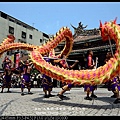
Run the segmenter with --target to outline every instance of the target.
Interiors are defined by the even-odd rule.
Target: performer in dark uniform
[[[5,76],[4,74],[4,79],[1,92],[2,94],[5,87],[9,88],[8,89],[8,91],[6,91],[10,93],[12,91],[9,91],[9,90],[11,86],[11,81],[12,71],[12,67],[11,69],[12,64],[11,61],[7,60],[9,61],[6,61],[4,68],[4,72]]]
[[[114,94],[110,97],[115,98],[117,98],[118,91],[120,91],[120,88],[119,77],[117,76],[112,79],[113,80],[108,81],[108,85],[107,83],[108,87],[108,91],[112,91]]]
[[[10,62],[12,63],[12,62],[6,55],[2,63],[3,70],[4,68],[5,70],[6,65]]]
[[[114,102],[112,103],[118,104],[116,103],[120,103],[120,75],[116,76],[118,77],[115,77],[111,85],[112,91],[116,96],[116,98]]]
[[[108,86],[108,91],[112,91],[113,92],[113,96],[112,94],[111,98],[117,98],[114,102],[115,104],[120,103],[120,98],[119,94],[120,88],[120,82],[119,75],[115,77],[107,82],[106,81],[107,88]],[[105,63],[107,63],[110,58],[112,57],[112,53],[110,52],[109,51],[106,55]]]
[[[94,93],[94,89],[95,91],[97,89],[97,85],[95,85],[85,84],[84,86],[84,90],[87,94],[87,95],[84,99],[88,100],[92,100],[92,96],[94,98],[98,98],[97,97]],[[94,69],[95,65],[94,61],[93,60],[93,54],[92,50],[88,50],[87,55],[87,69]],[[90,94],[91,92],[91,97],[89,96]]]
[[[44,93],[45,93],[44,98],[47,98],[55,96],[51,94],[53,87],[53,85],[51,77],[48,76],[44,74],[42,76],[42,85]],[[49,53],[47,53],[43,56],[47,58],[43,58],[47,61],[45,62],[49,62],[50,64],[51,60],[47,57],[49,57],[48,54]]]
[[[30,92],[31,88],[31,82],[30,78],[31,80],[30,76],[30,72],[32,68],[32,63],[29,62],[29,60],[26,61],[28,62],[23,65],[23,73],[21,75],[21,95],[24,95],[24,91],[23,93],[25,86],[27,86],[28,92],[28,94],[32,94],[34,93]]]
[[[74,82],[72,83],[67,84],[65,83],[63,84],[62,89],[57,95],[62,101],[64,97],[67,97],[63,95],[66,91],[70,91],[73,86],[74,86]],[[62,55],[61,58],[62,59],[64,60],[60,60],[59,65],[59,66],[64,68],[65,69],[70,69],[74,68],[74,66],[79,62],[77,59],[73,65],[68,65],[67,61],[66,60],[66,56],[64,55]]]

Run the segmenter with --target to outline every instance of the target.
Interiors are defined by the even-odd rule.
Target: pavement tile
[[[27,95],[21,96],[20,88],[11,88],[12,93],[6,93],[5,89],[3,93],[0,93],[0,116],[113,116],[120,116],[120,103],[116,104],[113,104],[113,103],[115,99],[111,98],[112,92],[106,90],[108,89],[104,88],[98,88],[95,93],[99,97],[91,101],[87,100],[83,100],[86,95],[86,93],[84,92],[82,87],[78,88],[72,88],[71,91],[67,91],[64,95],[68,97],[67,98],[61,101],[57,95],[58,92],[61,91],[61,88],[53,88],[52,94],[56,95],[54,97],[46,98],[42,97],[44,96],[43,89],[41,88],[33,88],[32,87],[31,92],[35,93],[31,95],[25,94]],[[27,89],[24,91],[27,93]]]

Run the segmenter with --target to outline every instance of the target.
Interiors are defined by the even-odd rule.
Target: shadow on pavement
[[[52,101],[54,100],[49,100],[49,98],[40,97],[36,98],[32,99],[33,100],[31,101],[38,102],[42,103],[40,102],[51,104],[62,105],[74,107],[82,107],[87,108],[98,109],[102,109],[100,108],[104,109],[108,108],[106,109],[112,109],[114,107],[115,108],[119,108],[120,103],[119,105],[117,104],[113,104],[113,103],[115,99],[116,98],[102,97],[98,97],[98,98],[91,101],[91,105],[88,101],[88,104],[84,104],[84,99],[81,103],[77,103],[65,102],[65,100],[61,100],[58,98],[60,100]],[[104,105],[99,103],[99,101],[101,101],[109,103],[108,105]],[[68,99],[70,99],[69,97]]]

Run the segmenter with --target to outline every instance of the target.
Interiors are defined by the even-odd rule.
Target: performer
[[[2,63],[3,70],[4,68],[5,70],[6,64],[8,64],[9,62],[13,63],[12,62],[6,55]]]
[[[116,79],[113,80],[116,82],[113,83],[111,87],[113,88],[111,89],[115,91],[113,91],[116,95],[116,99],[113,103],[115,104],[120,103],[120,91],[119,93],[120,89],[120,74],[119,74]]]
[[[108,89],[108,91],[112,91],[113,93],[114,94],[110,97],[115,98],[117,97],[115,92],[113,91],[115,90],[114,85],[112,88],[112,84],[114,84],[115,83],[116,85],[116,78],[118,77],[112,78],[114,79],[107,81],[109,82],[104,83],[107,85]],[[111,59],[109,58],[112,58],[112,53],[111,52],[107,52],[105,62],[105,63],[109,62],[107,61]]]
[[[44,74],[42,74],[42,85],[44,93],[45,94],[44,97],[45,98],[53,97],[54,95],[51,94],[53,86],[51,77],[48,76]],[[49,57],[49,54],[47,53],[43,56],[47,58],[44,58],[46,62],[49,62],[50,64],[51,60],[47,57]]]
[[[16,71],[21,77],[21,75],[23,72],[23,66],[25,65],[23,61],[21,60],[19,63],[18,68],[17,66]]]
[[[31,88],[31,83],[30,76],[30,72],[32,68],[32,63],[28,62],[30,61],[28,59],[27,61],[23,66],[23,73],[21,75],[21,95],[25,95],[23,91],[24,91],[25,86],[27,86],[28,92],[28,94],[32,94],[34,93],[30,92]]]
[[[10,60],[6,59],[6,61],[4,65],[5,65],[4,68],[4,75],[5,73],[2,87],[1,93],[3,93],[4,88],[7,87],[8,89],[8,91],[6,92],[10,93],[11,91],[10,92],[11,82],[12,70],[11,65],[12,67],[12,64]]]
[[[84,99],[88,100],[92,100],[92,98],[96,98],[98,97],[94,94],[94,90],[98,89],[97,88],[97,85],[95,85],[85,84],[84,86],[84,90],[87,94],[87,95]],[[93,51],[92,50],[88,50],[87,53],[87,69],[95,69],[95,63],[93,59]],[[91,92],[91,96],[90,98],[90,94]],[[97,63],[96,62],[96,64],[97,64]]]
[[[74,82],[67,84],[65,82],[63,87],[62,85],[62,89],[57,95],[62,101],[64,97],[67,97],[63,95],[66,91],[70,91],[73,86],[74,86]],[[64,60],[60,60],[59,65],[59,66],[64,68],[65,69],[70,69],[74,68],[74,66],[79,62],[77,59],[73,65],[68,65],[67,61],[66,60],[66,56],[64,55],[62,55],[61,58],[62,59]]]
[[[120,103],[120,98],[119,94],[120,88],[120,84],[119,75],[117,76],[105,83],[107,85],[108,89],[108,91],[112,91],[113,92],[113,96],[112,94],[111,98],[117,98],[114,102],[115,104]],[[112,53],[110,52],[108,52],[106,56],[105,62],[107,63],[110,58],[112,57]]]

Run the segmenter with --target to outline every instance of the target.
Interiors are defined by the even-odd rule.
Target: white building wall
[[[9,26],[13,27],[14,29],[15,42],[23,41],[24,42],[29,44],[38,45],[42,45],[44,42],[44,40],[48,40],[49,39],[44,37],[42,32],[40,31],[39,31],[31,26],[26,24],[27,23],[23,23],[23,22],[12,17],[8,15],[7,14],[7,18],[6,19],[0,16],[0,44],[6,37],[7,39],[7,35],[11,34],[9,32]],[[0,58],[0,69],[1,67],[2,61],[5,56],[6,56],[7,52],[5,52]],[[26,33],[26,38],[22,38],[22,31]],[[10,21],[9,18],[11,18],[15,21],[14,22]],[[29,38],[29,35],[32,35],[32,39]],[[17,24],[17,22],[21,23],[21,25]],[[40,44],[40,39],[42,39],[42,41]],[[27,28],[23,27],[24,24]],[[0,12],[1,14],[1,10]],[[11,57],[10,55],[9,57]]]
[[[0,44],[3,40],[4,39],[5,39],[8,33],[7,30],[8,32],[8,24],[7,26],[8,22],[6,19],[0,17]]]

